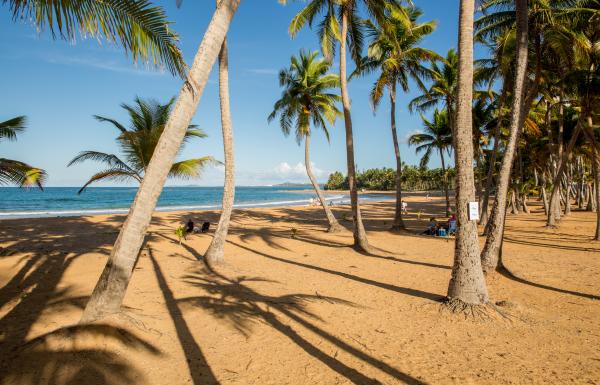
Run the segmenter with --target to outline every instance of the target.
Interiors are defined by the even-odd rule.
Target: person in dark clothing
[[[186,225],[186,233],[192,233],[194,230],[194,221],[193,223],[192,219],[189,219]]]

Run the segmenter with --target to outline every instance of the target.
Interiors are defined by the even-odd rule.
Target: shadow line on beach
[[[289,260],[264,253],[250,248],[234,241],[228,240],[229,243],[243,249],[264,257],[273,260],[313,270],[338,276],[361,283],[377,287],[403,294],[420,298],[422,298],[437,302],[442,300],[446,297],[443,296],[415,289],[401,287],[386,283],[384,283],[342,272],[299,262]]]
[[[220,384],[211,369],[201,349],[195,340],[180,310],[177,305],[177,301],[174,297],[173,293],[167,283],[161,268],[153,254],[152,248],[148,245],[147,247],[149,258],[153,266],[156,277],[161,291],[165,300],[165,303],[175,327],[178,338],[187,360],[187,365],[194,385],[213,384]]]
[[[355,384],[381,384],[378,380],[371,378],[342,362],[334,356],[329,355],[302,336],[290,326],[281,321],[270,309],[273,309],[355,357],[391,376],[408,384],[421,385],[427,384],[354,347],[321,329],[305,319],[305,317],[320,319],[305,308],[305,302],[316,301],[326,301],[333,304],[339,304],[353,306],[350,302],[331,297],[326,297],[317,295],[293,294],[275,297],[262,295],[244,284],[245,282],[264,281],[264,279],[243,277],[235,278],[229,278],[216,272],[205,274],[200,270],[186,277],[186,282],[203,289],[214,296],[203,296],[184,298],[177,301],[211,311],[215,317],[229,319],[239,331],[247,332],[250,320],[255,319],[263,321],[288,338],[307,353],[350,381]]]

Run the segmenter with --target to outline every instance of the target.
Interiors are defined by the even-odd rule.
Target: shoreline
[[[78,217],[88,217],[112,215],[128,215],[130,207],[121,207],[119,208],[107,208],[72,210],[47,210],[25,211],[0,212],[0,222],[23,219],[55,218]],[[253,202],[234,204],[233,209],[240,209],[281,208],[292,207],[318,207],[309,205],[310,199],[300,199],[298,200]],[[221,211],[221,204],[215,205],[200,205],[160,206],[155,208],[154,213],[179,213],[188,212]],[[347,194],[341,195],[342,191],[336,191],[336,197],[327,197],[326,200],[335,204],[331,207],[350,205],[350,200]],[[362,203],[373,203],[392,200],[381,197],[376,199],[363,199]],[[366,195],[369,193],[364,193],[361,195]]]

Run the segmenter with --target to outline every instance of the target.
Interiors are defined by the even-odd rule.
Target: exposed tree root
[[[487,321],[504,320],[513,321],[514,316],[501,309],[497,306],[490,302],[483,304],[470,304],[456,298],[451,299],[447,299],[443,301],[440,310],[440,314],[447,311],[453,315],[463,315],[465,320]]]

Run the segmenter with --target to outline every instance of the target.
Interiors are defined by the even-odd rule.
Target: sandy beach
[[[350,248],[352,233],[327,234],[325,217],[318,207],[294,207],[234,210],[226,251],[226,263],[210,273],[199,260],[210,241],[211,234],[193,235],[179,246],[173,228],[191,216],[197,221],[218,221],[218,211],[156,213],[126,295],[122,313],[88,326],[76,326],[115,239],[124,215],[16,220],[0,222],[0,384],[459,384],[599,384],[600,380],[600,243],[592,241],[596,213],[576,211],[564,218],[557,230],[546,229],[540,204],[532,201],[532,214],[508,215],[504,260],[511,274],[488,277],[488,287],[499,312],[482,319],[462,318],[442,310],[439,301],[446,295],[453,255],[453,240],[419,235],[430,215],[440,215],[444,204],[442,198],[408,194],[409,214],[405,221],[411,232],[397,233],[388,232],[393,216],[393,201],[366,204],[362,207],[370,242],[381,251],[376,255],[363,255]],[[348,207],[334,207],[334,213],[348,229],[351,225]],[[424,214],[419,221],[415,213],[421,208]]]

